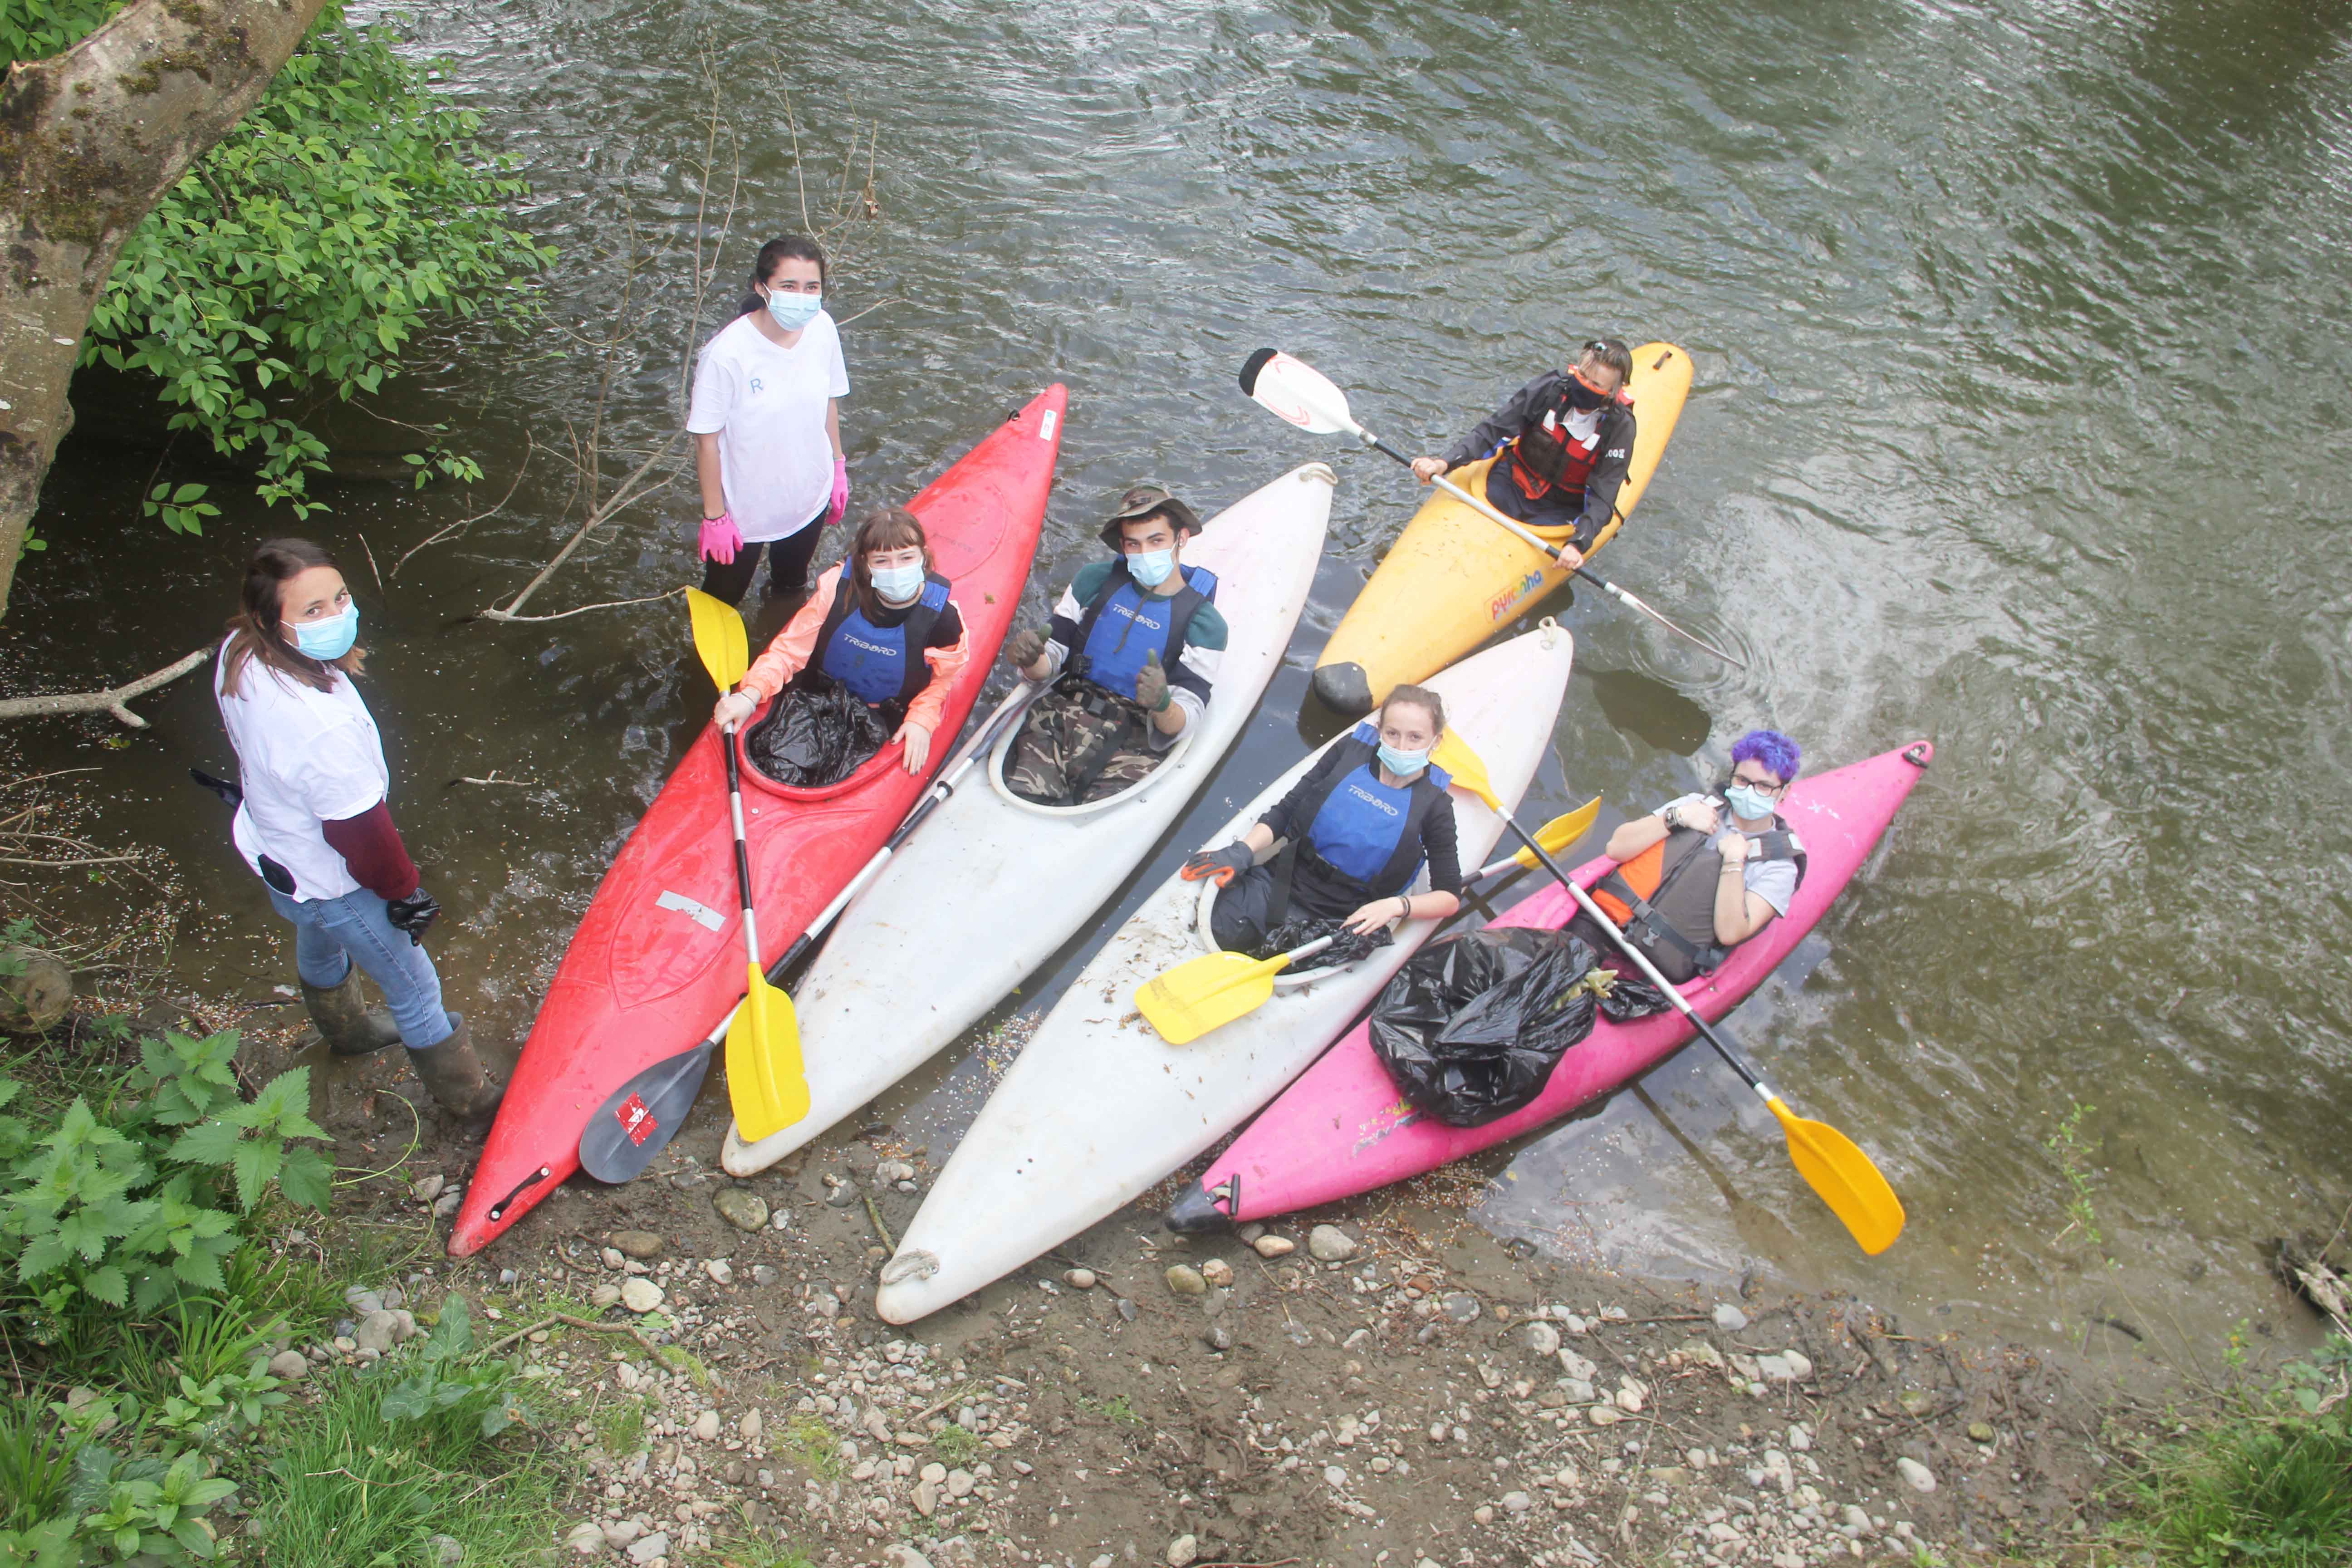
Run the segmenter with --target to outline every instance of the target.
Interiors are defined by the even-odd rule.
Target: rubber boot
[[[365,1055],[402,1042],[398,1029],[388,1011],[367,1009],[362,994],[360,970],[352,963],[342,981],[331,988],[319,988],[303,982],[299,989],[308,1012],[334,1055],[348,1056]]]
[[[441,1109],[463,1121],[478,1122],[488,1119],[499,1104],[505,1089],[489,1076],[471,1044],[469,1027],[461,1014],[448,1013],[454,1033],[438,1044],[423,1049],[409,1049],[409,1060]]]

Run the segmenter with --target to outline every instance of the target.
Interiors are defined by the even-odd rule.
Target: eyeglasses
[[[1773,780],[1769,775],[1761,776],[1745,775],[1735,769],[1731,782],[1735,784],[1745,786],[1766,794],[1777,794],[1786,788],[1786,784]]]

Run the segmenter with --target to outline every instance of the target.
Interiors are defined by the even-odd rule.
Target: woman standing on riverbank
[[[803,591],[823,525],[839,521],[845,509],[849,487],[838,422],[838,401],[850,391],[836,327],[823,307],[826,266],[822,247],[807,237],[789,236],[770,241],[760,250],[738,317],[705,344],[699,355],[686,428],[694,436],[702,507],[700,551],[706,565],[702,591],[734,605],[752,583],[763,551],[769,558],[769,595]]]
[[[215,698],[239,766],[233,834],[237,851],[265,884],[273,908],[296,929],[296,964],[306,1007],[335,1054],[361,1056],[399,1042],[436,1101],[461,1120],[478,1121],[496,1108],[501,1093],[478,1061],[463,1016],[443,1010],[438,975],[420,942],[440,909],[425,891],[388,810],[389,773],[376,725],[352,679],[362,668],[357,608],[332,557],[309,540],[281,539],[263,543],[247,563],[241,600],[216,662]],[[360,994],[361,971],[375,981],[391,1012],[369,1012]]]

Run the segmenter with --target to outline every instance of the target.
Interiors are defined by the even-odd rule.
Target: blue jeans
[[[443,1006],[440,981],[425,949],[390,922],[386,900],[363,888],[335,899],[297,901],[269,888],[268,896],[278,913],[296,927],[296,967],[304,984],[327,990],[342,984],[354,962],[382,990],[406,1047],[422,1050],[440,1043],[454,1032],[454,1025]]]

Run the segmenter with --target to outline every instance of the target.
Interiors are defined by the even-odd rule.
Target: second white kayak
[[[1205,886],[1170,877],[1096,956],[1039,1026],[956,1150],[882,1274],[876,1310],[888,1322],[908,1323],[952,1303],[1116,1211],[1216,1142],[1284,1088],[1337,1037],[1434,929],[1435,921],[1415,920],[1397,928],[1393,943],[1347,967],[1284,976],[1273,998],[1249,1015],[1182,1047],[1167,1045],[1135,1011],[1134,994],[1142,983],[1209,949],[1199,918]],[[1484,760],[1496,797],[1515,806],[1545,754],[1570,672],[1572,638],[1549,620],[1538,629],[1478,654],[1426,682],[1444,699],[1450,729]],[[1498,816],[1458,787],[1452,794],[1462,866],[1478,866],[1503,831]],[[1224,844],[1244,832],[1311,768],[1319,749],[1274,783],[1207,843]]]
[[[1290,471],[1220,512],[1184,547],[1183,563],[1214,571],[1220,583],[1214,602],[1229,630],[1212,699],[1201,722],[1153,772],[1120,795],[1091,805],[1056,810],[1019,798],[1004,784],[1003,771],[1019,725],[1009,726],[984,765],[940,805],[847,909],[794,995],[812,1109],[799,1123],[750,1143],[730,1124],[721,1153],[722,1168],[740,1177],[762,1170],[814,1139],[953,1040],[1042,965],[1113,894],[1180,815],[1243,731],[1282,660],[1322,553],[1336,479],[1318,462]]]

